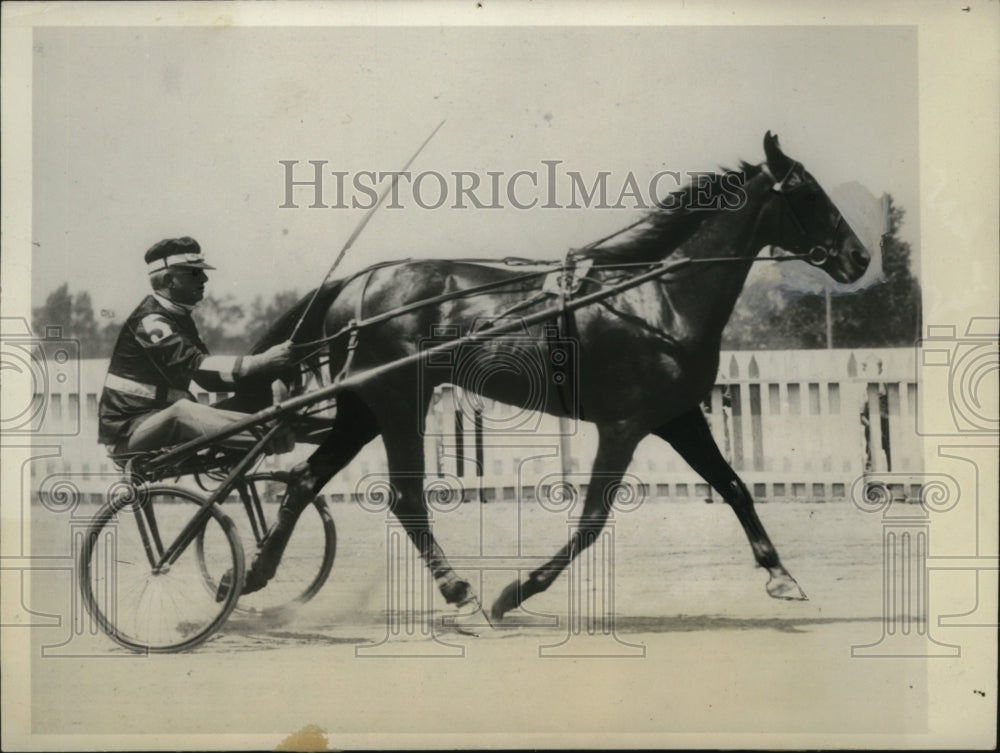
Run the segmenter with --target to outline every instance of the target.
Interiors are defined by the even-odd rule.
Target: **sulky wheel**
[[[293,607],[304,603],[313,598],[326,581],[332,569],[336,553],[337,540],[335,523],[324,502],[318,499],[307,506],[298,519],[275,575],[262,590],[240,597],[235,612],[243,615],[280,616]],[[275,523],[280,503],[286,493],[286,476],[279,472],[263,472],[248,476],[226,500],[226,508],[237,522],[245,551],[255,553],[266,531]],[[204,572],[209,588],[215,588],[222,573],[205,568]],[[245,516],[234,510],[242,506]],[[195,545],[201,547],[200,538]]]
[[[130,487],[130,493],[121,494],[100,508],[88,530],[80,550],[78,576],[84,604],[104,632],[121,645],[135,651],[161,653],[179,651],[196,647],[218,630],[236,606],[244,577],[244,551],[234,522],[215,505],[206,507],[204,498],[183,489],[167,487]],[[216,591],[208,586],[203,575],[206,566],[223,571],[231,569],[238,574],[234,587],[217,597]]]

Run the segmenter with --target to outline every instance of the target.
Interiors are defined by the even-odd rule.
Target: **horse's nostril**
[[[868,254],[862,250],[856,249],[851,252],[851,259],[860,267],[866,267],[870,260]]]

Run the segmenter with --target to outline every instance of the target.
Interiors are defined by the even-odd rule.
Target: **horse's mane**
[[[741,162],[737,170],[726,169],[714,174],[701,174],[688,184],[659,201],[649,213],[645,228],[632,237],[618,243],[590,250],[582,255],[601,263],[629,263],[658,261],[669,255],[690,237],[705,220],[723,210],[721,202],[724,196],[732,200],[734,184],[741,186],[761,172],[761,166]]]

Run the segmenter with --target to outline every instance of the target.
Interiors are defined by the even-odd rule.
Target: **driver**
[[[113,454],[153,450],[184,442],[224,430],[234,422],[247,418],[247,414],[210,407],[197,402],[188,389],[192,379],[207,391],[228,391],[242,377],[275,375],[292,361],[291,342],[283,342],[255,356],[212,356],[201,339],[190,312],[203,297],[208,270],[216,269],[206,263],[199,244],[190,237],[161,240],[144,254],[152,291],[128,317],[116,342],[99,404],[99,440]],[[257,440],[246,431],[221,442],[225,446],[249,449]],[[289,451],[294,443],[287,434],[278,435],[266,450],[270,453]]]

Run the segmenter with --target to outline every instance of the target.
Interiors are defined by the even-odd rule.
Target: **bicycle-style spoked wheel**
[[[334,521],[323,501],[317,499],[304,510],[296,524],[274,576],[262,590],[240,596],[236,609],[237,614],[276,616],[312,599],[325,583],[332,569],[336,553],[336,529]],[[226,509],[238,522],[245,552],[255,552],[265,533],[276,522],[278,510],[287,490],[287,476],[281,473],[263,472],[247,476],[244,484],[226,500]],[[212,586],[218,583],[220,574],[205,568],[206,580]],[[247,519],[234,511],[238,506],[245,510]],[[200,539],[195,545],[202,546]]]
[[[78,572],[84,605],[105,632],[119,644],[135,651],[162,653],[190,649],[205,641],[223,624],[235,607],[243,584],[244,564],[243,548],[235,524],[215,504],[208,508],[186,546],[177,548],[177,557],[165,564],[164,557],[196,515],[202,514],[204,500],[193,492],[169,487],[140,488],[131,496],[124,494],[104,505],[95,516],[81,548]],[[205,564],[217,571],[233,570],[237,580],[219,601],[216,591],[208,586],[202,572]]]

